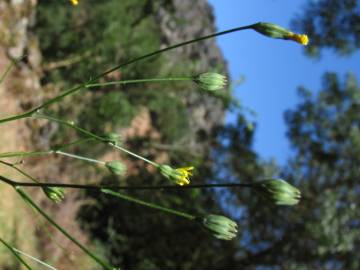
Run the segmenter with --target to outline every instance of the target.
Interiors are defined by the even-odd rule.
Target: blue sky
[[[327,71],[333,71],[342,75],[349,71],[355,72],[359,81],[360,73],[360,53],[354,54],[350,57],[339,57],[330,51],[325,51],[320,60],[310,59],[304,55],[302,46],[296,43],[287,41],[270,39],[251,31],[245,31],[219,37],[217,41],[227,59],[232,79],[236,80],[244,75],[245,81],[235,89],[234,94],[241,102],[243,106],[253,110],[257,113],[256,119],[257,125],[254,148],[263,159],[275,158],[280,164],[284,164],[291,153],[290,145],[286,137],[286,128],[283,115],[286,109],[295,108],[298,101],[296,88],[301,85],[314,91],[318,91],[321,87],[322,74]],[[214,8],[217,28],[220,31],[261,21],[275,23],[290,29],[290,20],[297,14],[301,13],[302,8],[307,1],[303,0],[254,0],[250,1],[232,0],[208,0]],[[233,120],[234,116],[228,113],[227,121]]]

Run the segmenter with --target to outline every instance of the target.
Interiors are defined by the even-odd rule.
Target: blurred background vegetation
[[[252,147],[256,123],[249,121],[246,112],[227,97],[216,97],[200,91],[194,85],[187,83],[158,83],[96,88],[68,98],[63,102],[49,108],[49,113],[77,122],[80,126],[99,134],[114,132],[121,134],[126,147],[139,154],[162,163],[197,166],[193,183],[247,182],[270,177],[281,177],[300,188],[304,198],[298,206],[291,208],[272,206],[248,190],[238,189],[227,190],[143,191],[129,193],[155,203],[196,214],[215,213],[230,216],[239,223],[239,236],[236,241],[222,242],[214,239],[192,223],[93,192],[71,192],[63,205],[49,206],[35,190],[33,195],[66,227],[115,265],[127,269],[233,269],[360,269],[360,225],[359,197],[360,155],[360,87],[352,73],[342,78],[331,72],[323,75],[323,87],[315,95],[303,87],[299,87],[299,105],[285,113],[289,139],[295,154],[284,167],[261,160]],[[31,8],[26,0],[23,8],[32,9],[34,13],[19,12],[20,16],[35,16],[26,30],[35,41],[41,64],[37,73],[41,92],[39,99],[53,96],[61,90],[88,79],[119,63],[182,40],[214,31],[213,15],[206,1],[134,0],[114,0],[102,1],[88,0],[73,8],[65,1],[40,1]],[[322,48],[331,47],[343,54],[350,54],[359,48],[360,22],[358,1],[323,0],[309,3],[308,10],[293,20],[298,30],[309,34],[312,42],[307,51],[310,55],[320,55]],[[164,179],[142,162],[112,153],[102,146],[89,143],[71,148],[72,152],[102,159],[117,158],[125,162],[130,170],[125,178],[110,176],[106,170],[61,158],[34,159],[27,164],[39,179],[55,179],[59,181],[115,183],[131,185],[164,183]],[[213,40],[137,63],[108,75],[103,81],[144,78],[191,75],[210,70],[227,74],[226,63]],[[34,248],[32,253],[62,269],[98,269],[79,255],[69,243],[65,242],[49,228],[39,224],[36,218],[24,219],[35,226],[33,234],[25,236],[16,223],[1,223],[10,214],[0,209],[0,233],[16,246]],[[79,134],[58,125],[36,123],[31,120],[25,124],[30,131],[27,144],[32,150],[50,147],[79,138]],[[20,269],[19,265],[0,247],[0,266],[4,269]],[[22,69],[26,66],[35,71],[32,48],[28,43],[23,50],[28,55],[17,68]],[[21,109],[38,102],[12,86],[14,98],[22,97]],[[236,123],[224,125],[224,113],[229,109],[238,114]],[[14,46],[5,38],[0,42],[5,49]],[[24,237],[33,244],[27,246],[17,239]],[[12,8],[9,0],[3,9]]]

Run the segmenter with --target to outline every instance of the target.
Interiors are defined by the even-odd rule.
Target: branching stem
[[[110,73],[119,69],[126,66],[142,60],[158,55],[167,51],[201,41],[230,33],[244,30],[251,29],[252,25],[246,25],[248,26],[239,27],[216,33],[215,33],[198,38],[176,44],[144,55],[133,59],[115,66],[92,78],[88,81],[81,84],[73,87],[67,90],[55,97],[32,109],[27,112],[20,114],[1,119],[0,120],[0,124],[3,123],[20,119],[31,117],[35,113],[40,110],[65,98],[65,97],[80,91],[88,86],[88,85],[95,84],[97,80],[105,76]]]

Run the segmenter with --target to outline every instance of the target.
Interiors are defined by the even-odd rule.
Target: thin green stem
[[[50,121],[56,122],[60,124],[65,125],[74,129],[85,135],[90,137],[96,140],[101,142],[106,143],[111,146],[134,157],[138,158],[156,167],[160,167],[158,166],[160,165],[150,160],[136,154],[120,146],[110,142],[109,141],[108,139],[101,137],[91,132],[79,127],[72,122],[66,121],[42,114],[37,114],[32,117],[37,118],[46,119]]]
[[[74,260],[70,257],[73,255],[68,249],[64,248],[52,234],[48,228],[45,225],[46,220],[39,219],[36,217],[40,214],[32,207],[30,209],[32,210],[35,215],[37,215],[34,219],[36,222],[38,227],[45,232],[52,242],[54,244],[66,254],[67,258],[71,261],[73,261]]]
[[[110,185],[86,184],[85,185],[81,184],[75,184],[53,183],[46,183],[40,182],[36,183],[26,182],[22,182],[14,181],[5,177],[0,175],[0,181],[1,181],[12,186],[33,187],[42,187],[40,188],[48,187],[52,187],[69,188],[78,189],[99,190],[103,189],[122,190],[183,190],[194,189],[217,188],[250,188],[254,185],[250,183],[233,183],[211,184],[186,185],[183,186],[175,185],[168,185],[146,186],[132,186]]]
[[[34,156],[47,155],[57,153],[64,153],[60,150],[67,148],[71,146],[76,145],[93,140],[95,139],[91,138],[87,138],[85,139],[81,139],[65,144],[55,147],[47,151],[42,151],[18,152],[14,152],[0,153],[0,158],[22,157],[29,157]]]
[[[39,183],[39,181],[16,166],[14,164],[3,161],[0,160],[0,163],[10,167],[14,169],[20,173],[21,174],[28,178],[36,183]]]
[[[58,146],[52,148],[52,150],[56,151],[64,149],[72,146],[77,145],[91,141],[95,140],[92,138],[85,138],[83,139],[79,139],[69,143]]]
[[[160,167],[158,166],[160,165],[148,159],[134,153],[118,145],[114,144],[110,142],[111,143],[107,143],[110,145],[116,149],[117,149],[126,153],[132,156],[142,160],[156,167]]]
[[[101,137],[91,132],[79,127],[75,125],[73,121],[67,121],[53,117],[46,115],[38,113],[37,113],[32,116],[35,119],[44,119],[64,125],[74,129],[79,132],[94,139],[98,141],[104,142],[108,142],[108,139]]]
[[[140,83],[159,82],[178,81],[190,81],[194,78],[190,77],[177,77],[175,78],[160,78],[142,79],[126,80],[114,81],[102,83],[87,84],[86,87],[86,88],[90,88],[102,86],[120,85],[131,84]]]
[[[36,258],[24,252],[13,247],[11,248],[17,253],[29,258],[30,259],[48,268],[52,270],[57,270],[56,268]]]
[[[19,157],[25,157],[38,156],[52,154],[53,152],[53,150],[48,150],[50,151],[40,151],[22,152],[12,152],[2,153],[0,154],[0,158],[4,158]]]
[[[252,25],[246,25],[248,26],[239,27],[224,31],[208,35],[198,38],[176,44],[163,49],[157,50],[144,55],[133,59],[115,66],[92,78],[88,81],[67,90],[55,97],[49,100],[25,113],[0,119],[0,124],[7,122],[30,117],[39,110],[59,101],[67,96],[79,91],[84,88],[89,84],[93,84],[99,79],[114,71],[131,64],[140,61],[180,47],[208,39],[238,31],[246,30],[247,29],[251,29]]]
[[[29,117],[31,117],[31,116],[33,112],[31,111],[29,112],[25,112],[27,113],[20,114],[13,116],[1,119],[0,120],[0,124],[3,123],[17,120],[22,119]]]
[[[104,76],[114,71],[133,63],[152,57],[171,50],[187,45],[208,39],[227,34],[248,29],[251,29],[252,25],[246,25],[248,26],[244,26],[231,29],[216,33],[211,34],[201,37],[197,38],[187,41],[176,44],[144,55],[133,59],[115,66],[114,67],[109,69],[93,78],[89,83],[91,83]]]
[[[30,117],[35,113],[44,108],[59,101],[65,97],[78,91],[85,87],[84,83],[83,85],[76,86],[68,90],[53,98],[34,108],[29,111],[22,114],[17,115],[2,119],[0,119],[0,124],[6,122],[17,120]]]
[[[29,195],[23,191],[20,187],[14,187],[14,188],[23,199],[23,200],[29,204],[38,212],[50,223],[56,228],[70,240],[74,243],[90,257],[96,262],[104,268],[108,270],[114,270],[114,267],[111,266],[107,263],[103,261],[90,251],[72,236],[64,229],[58,224],[46,213],[31,199]]]
[[[53,153],[57,154],[73,158],[86,161],[89,162],[98,164],[105,165],[105,162],[104,161],[100,161],[95,159],[85,157],[61,151],[57,150],[59,151],[56,151]]]
[[[138,204],[142,205],[146,207],[159,210],[168,213],[182,217],[187,219],[192,220],[196,219],[196,216],[179,211],[169,208],[164,207],[151,203],[123,194],[107,189],[101,189],[101,192],[112,195],[119,198]]]
[[[105,162],[94,159],[65,152],[58,150],[50,150],[48,151],[43,151],[35,152],[37,151],[29,152],[13,152],[0,154],[0,158],[19,157],[31,156],[46,155],[53,154],[57,154],[73,158],[86,161],[88,162],[95,163],[103,165],[105,165]],[[5,163],[4,161],[3,163],[0,159],[0,163],[6,164]]]
[[[7,66],[5,70],[1,76],[0,77],[0,84],[2,83],[4,79],[7,75],[16,62],[17,61],[12,60]]]
[[[32,268],[20,257],[12,247],[12,246],[7,243],[6,241],[1,238],[0,237],[0,242],[6,247],[10,250],[11,253],[15,256],[17,260],[21,262],[28,270],[32,270]]]

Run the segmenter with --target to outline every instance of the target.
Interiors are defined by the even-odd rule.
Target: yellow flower
[[[77,0],[70,0],[71,4],[75,6],[76,5],[78,5],[79,1]]]
[[[309,39],[307,35],[305,34],[297,34],[287,29],[272,23],[261,22],[251,25],[251,28],[256,31],[268,37],[275,38],[279,39],[292,40],[299,43],[303,45],[307,45],[309,43]]]
[[[175,169],[168,165],[160,165],[159,168],[161,174],[173,182],[177,184],[182,186],[184,185],[188,185],[190,182],[190,176],[192,176],[192,171],[195,167],[187,167],[179,168]]]
[[[179,174],[177,184],[182,185],[180,186],[185,185],[191,184],[190,183],[189,177],[192,176],[192,172],[191,171],[195,168],[193,167],[182,167],[184,168],[179,168],[175,169]]]
[[[304,34],[300,34],[290,33],[288,37],[287,38],[295,41],[301,44],[306,46],[307,44],[308,46],[309,40],[308,36]]]

